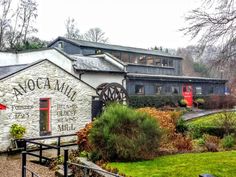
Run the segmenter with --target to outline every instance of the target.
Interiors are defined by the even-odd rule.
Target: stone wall
[[[43,61],[4,79],[0,80],[0,103],[6,105],[8,109],[0,111],[0,131],[1,129],[0,138],[0,151],[5,151],[10,144],[10,139],[9,132],[11,124],[17,123],[25,126],[27,130],[26,137],[40,137],[39,119],[40,114],[39,105],[40,98],[50,98],[50,119],[51,135],[57,135],[74,133],[81,128],[87,123],[91,121],[91,106],[92,96],[96,95],[95,90],[90,86],[47,60]]]

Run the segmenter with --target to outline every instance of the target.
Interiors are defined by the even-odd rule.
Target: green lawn
[[[215,177],[236,177],[236,151],[228,151],[226,152],[220,152],[210,153],[212,152],[204,153],[194,153],[173,155],[163,156],[150,161],[133,162],[123,163],[110,163],[109,166],[118,168],[120,172],[133,177],[197,177],[201,174],[207,173],[215,175]]]
[[[215,113],[217,114],[213,114],[211,115],[205,116],[190,120],[186,122],[187,124],[193,126],[197,126],[201,125],[203,127],[218,127],[220,118],[221,118],[220,114],[222,113]],[[235,119],[236,117],[236,112],[235,114]]]

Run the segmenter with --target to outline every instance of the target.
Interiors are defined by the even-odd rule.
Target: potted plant
[[[179,105],[182,107],[186,107],[187,105],[187,101],[185,99],[181,99],[179,102]]]
[[[16,148],[20,148],[24,147],[24,140],[22,140],[23,137],[26,132],[26,128],[24,126],[17,124],[13,124],[10,128],[10,134],[14,141],[15,141],[16,147]]]
[[[199,108],[199,107],[202,108],[205,102],[206,101],[202,98],[197,98],[194,102],[196,107]]]

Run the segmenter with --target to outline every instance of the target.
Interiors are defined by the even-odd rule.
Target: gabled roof
[[[48,47],[50,47],[55,43],[60,40],[65,41],[69,43],[73,44],[77,46],[88,47],[100,49],[104,49],[116,51],[132,52],[133,53],[146,54],[160,56],[169,57],[171,58],[182,59],[182,57],[172,55],[168,53],[156,50],[149,50],[141,48],[130,47],[118,45],[107,44],[95,42],[86,41],[82,40],[78,40],[70,39],[63,37],[59,37],[55,39],[55,40],[48,44]]]
[[[105,58],[99,57],[89,57],[74,55],[70,55],[70,57],[76,60],[75,64],[73,65],[75,69],[80,71],[97,72],[107,72],[120,73],[124,73],[124,71],[118,67],[116,65],[112,64],[104,59]]]
[[[28,68],[29,68],[38,64],[46,61],[54,65],[62,70],[76,79],[80,80],[83,83],[95,90],[95,88],[89,84],[85,82],[76,76],[72,74],[56,64],[51,61],[47,59],[41,59],[43,60],[39,60],[33,63],[23,66],[20,68],[13,70],[10,72],[8,72],[2,75],[0,75],[0,81],[13,75],[17,74],[19,72],[23,71]]]
[[[11,73],[15,72],[21,69],[22,69],[27,66],[27,64],[24,64],[20,65],[14,65],[4,66],[0,66],[0,79],[1,77],[1,76],[10,74]]]

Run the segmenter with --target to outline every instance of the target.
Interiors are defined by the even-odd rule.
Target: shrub
[[[191,151],[193,147],[192,145],[192,141],[191,139],[180,134],[176,134],[174,139],[173,142],[174,146],[178,149],[179,152],[190,151]]]
[[[180,133],[184,133],[188,131],[188,126],[182,118],[181,118],[179,119],[178,120],[176,126],[176,131]]]
[[[223,147],[229,149],[227,148],[232,148],[235,144],[235,140],[233,135],[229,135],[225,136],[222,140]]]
[[[134,108],[151,107],[159,108],[165,106],[172,106],[176,107],[178,105],[178,101],[182,99],[183,97],[178,95],[174,96],[158,95],[156,96],[130,96],[129,99],[129,106],[133,107]]]
[[[183,107],[186,107],[187,105],[187,101],[185,99],[181,99],[179,102],[179,105]]]
[[[158,150],[161,132],[156,120],[150,116],[148,114],[136,111],[126,106],[118,104],[110,104],[105,110],[101,116],[96,120],[95,120],[92,128],[89,134],[89,139],[94,148],[95,152],[99,155],[106,160],[125,160],[131,161],[145,159],[149,159],[154,158]]]
[[[88,140],[88,136],[89,132],[90,131],[92,127],[92,123],[88,123],[90,124],[86,124],[86,126],[78,131],[77,133],[78,141],[77,140],[78,147],[80,152],[85,151],[91,152],[90,151],[92,150],[92,146],[90,144]]]
[[[218,150],[218,148],[220,140],[218,137],[210,135],[205,134],[204,136],[203,134],[203,137],[205,144],[204,144],[208,151],[213,152],[217,152]]]
[[[231,130],[236,128],[236,116],[235,112],[229,112],[225,111],[223,112],[219,114],[218,113],[217,125],[224,130],[224,131],[228,136]]]
[[[201,107],[205,109],[229,109],[233,108],[236,104],[236,98],[232,96],[228,95],[212,95],[210,96],[199,96],[195,97],[195,101],[196,100],[200,98],[204,99],[205,101],[205,102]]]
[[[150,114],[153,117],[159,122],[160,126],[164,131],[165,132],[161,138],[160,146],[162,150],[168,153],[172,153],[179,152],[188,151],[192,149],[192,144],[191,139],[184,136],[182,134],[176,133],[177,129],[176,130],[176,125],[182,113],[181,112],[165,111],[160,111],[155,108],[152,108],[149,107],[145,108],[141,108],[137,110],[143,112]]]
[[[201,105],[205,103],[205,100],[202,98],[198,98],[194,101],[199,105]]]
[[[11,137],[15,139],[19,139],[23,138],[23,136],[26,132],[26,128],[24,126],[17,124],[13,124],[10,128],[10,133]]]

